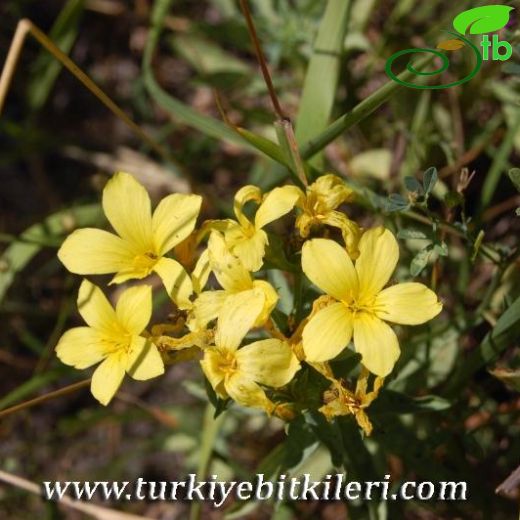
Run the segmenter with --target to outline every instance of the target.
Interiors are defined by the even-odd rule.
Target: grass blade
[[[339,75],[341,58],[351,4],[349,0],[328,0],[314,46],[314,50],[307,69],[295,130],[297,141],[301,143],[309,141],[327,127],[334,103]],[[316,154],[310,163],[319,168],[323,164],[321,154]]]
[[[66,232],[70,231],[71,226],[80,227],[91,225],[100,221],[102,214],[100,204],[92,204],[69,209],[52,214],[43,221],[32,226],[22,233],[17,241],[12,243],[4,252],[0,258],[0,303],[1,303],[16,274],[23,270],[32,258],[39,252],[42,247],[59,245],[54,242],[56,238],[61,236]]]
[[[175,119],[198,130],[206,135],[218,139],[222,139],[243,146],[248,146],[244,140],[219,120],[204,115],[196,111],[187,105],[174,98],[164,91],[156,81],[152,69],[152,58],[159,41],[163,26],[163,21],[172,5],[172,0],[155,0],[152,15],[152,23],[144,51],[142,67],[145,86],[153,100],[172,115]]]
[[[35,61],[32,73],[32,79],[28,86],[28,92],[29,104],[33,110],[39,110],[45,103],[61,70],[62,65],[46,52],[42,51]],[[64,54],[69,54],[76,40],[78,32],[78,28],[84,9],[84,0],[69,0],[65,5],[61,11],[48,36]]]
[[[486,336],[477,349],[464,359],[461,362],[458,369],[450,379],[450,383],[447,388],[445,395],[452,396],[456,396],[472,376],[477,371],[492,361],[502,352],[507,348],[518,343],[518,339],[520,336],[520,297],[518,297],[499,318],[494,328]]]
[[[395,81],[389,81],[375,92],[355,106],[350,112],[348,112],[336,120],[321,133],[307,142],[300,148],[300,152],[303,159],[309,159],[322,150],[331,142],[344,132],[352,127],[364,119],[387,101],[403,87]],[[413,67],[420,70],[433,60],[433,57],[429,56],[427,58],[418,61]],[[414,77],[408,70],[398,76],[402,81],[406,81]]]

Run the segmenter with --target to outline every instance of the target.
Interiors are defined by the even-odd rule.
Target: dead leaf
[[[513,370],[505,368],[497,368],[489,371],[492,375],[501,381],[510,389],[517,392],[520,392],[520,370]]]

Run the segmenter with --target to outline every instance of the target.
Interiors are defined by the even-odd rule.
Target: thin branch
[[[288,119],[282,109],[273,85],[271,77],[261,45],[257,35],[250,9],[247,0],[240,0],[240,6],[244,15],[248,29],[255,51],[256,56],[259,64],[275,111],[280,120],[284,120]]]
[[[154,150],[167,161],[171,161],[168,152],[145,132],[107,95],[64,53],[37,27],[29,19],[22,19],[18,24],[0,78],[0,115],[1,115],[4,104],[26,37],[30,34],[91,92],[115,115],[121,119],[136,135],[144,141]]]
[[[80,389],[90,384],[91,378],[67,386],[57,390],[13,406],[0,411],[0,419],[18,411],[29,408],[55,398],[63,396]]]

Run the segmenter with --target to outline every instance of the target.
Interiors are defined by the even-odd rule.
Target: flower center
[[[254,225],[249,222],[246,224],[248,225],[242,226],[242,229],[243,235],[245,239],[249,239],[253,237],[254,236],[256,232],[256,227],[255,229]]]
[[[361,312],[372,314],[374,313],[374,305],[372,301],[359,301],[353,298],[349,301],[343,301],[343,302],[351,313],[355,314]]]
[[[136,270],[142,270],[149,274],[158,260],[158,256],[153,252],[148,252],[136,256],[133,261],[133,265]]]
[[[234,353],[230,352],[222,352],[221,350],[218,365],[218,369],[226,375],[230,375],[237,370],[237,362]]]

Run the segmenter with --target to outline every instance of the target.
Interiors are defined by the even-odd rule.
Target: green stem
[[[354,107],[351,111],[346,113],[335,121],[325,130],[317,136],[306,143],[300,148],[301,157],[305,160],[308,159],[323,149],[331,142],[347,130],[364,119],[396,93],[399,89],[403,88],[400,84],[395,81],[390,81]],[[415,69],[420,70],[432,61],[433,57],[428,57],[422,60],[415,65]],[[407,70],[397,77],[404,81],[415,76]]]
[[[204,479],[210,467],[215,441],[220,430],[225,416],[225,412],[220,414],[217,418],[214,418],[215,409],[211,403],[208,403],[204,414],[201,439],[199,463],[197,469],[197,478],[199,481]],[[201,502],[193,500],[190,510],[190,520],[200,520],[201,516]]]

